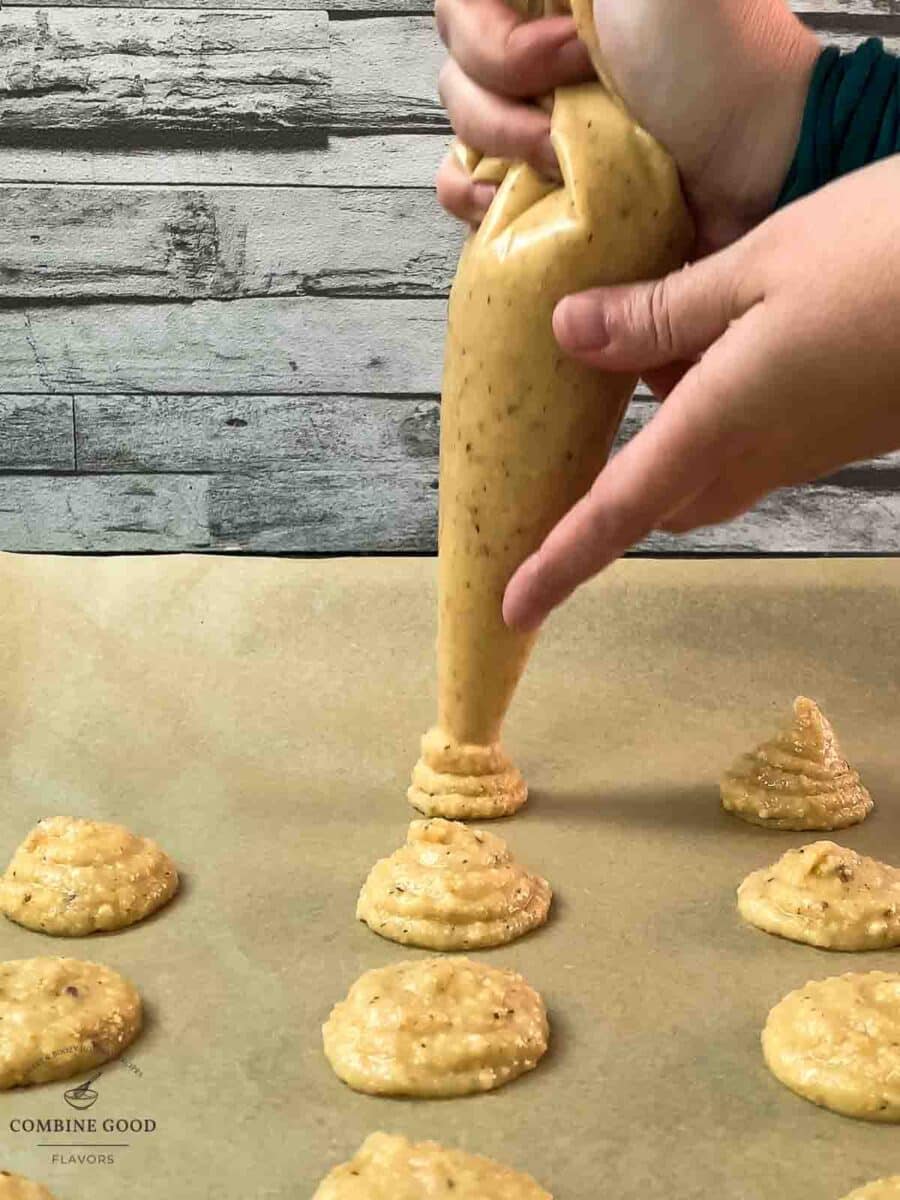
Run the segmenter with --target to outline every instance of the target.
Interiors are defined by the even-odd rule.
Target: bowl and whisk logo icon
[[[64,1098],[67,1104],[78,1110],[86,1110],[90,1108],[96,1103],[99,1094],[93,1085],[103,1073],[99,1071],[97,1074],[75,1087],[69,1089],[64,1092]]]

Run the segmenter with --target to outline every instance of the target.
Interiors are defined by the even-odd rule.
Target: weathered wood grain
[[[74,398],[79,467],[86,472],[252,472],[297,467],[324,467],[334,471],[364,470],[373,465],[382,470],[423,465],[436,472],[439,429],[439,405],[436,397],[424,399],[374,396],[201,396],[84,395]]]
[[[154,189],[0,186],[0,300],[24,303],[72,298],[185,299],[299,295],[441,296],[449,289],[462,238],[459,226],[440,211],[432,189],[417,191],[381,189]]]
[[[396,187],[429,188],[449,140],[446,133],[428,134],[373,134],[369,136],[330,136],[327,149],[289,150],[243,150],[213,149],[202,152],[178,148],[164,151],[124,150],[120,152],[0,147],[0,182],[24,182],[84,184],[127,184],[281,186]]]
[[[242,550],[265,552],[414,552],[427,545],[434,535],[436,484],[430,472],[388,473],[355,469],[349,472],[283,471],[243,475],[139,475],[0,478],[0,548],[9,550],[102,552],[107,551]]]
[[[333,99],[332,129],[361,133],[391,130],[409,132],[445,131],[449,128],[436,92],[437,76],[445,54],[430,17],[401,16],[376,19],[351,19],[331,24]],[[854,33],[849,18],[836,29],[831,23],[823,39],[847,49],[857,44],[869,31],[867,26]],[[895,51],[900,45],[900,22],[892,19],[877,26],[882,35],[894,30],[895,36],[885,36],[885,44]],[[817,25],[816,13],[809,13],[810,24]],[[839,14],[847,10],[836,7],[830,11]]]
[[[373,20],[353,19],[333,23],[331,27],[332,67],[332,109],[331,128],[359,133],[392,131],[411,133],[450,129],[437,94],[437,77],[445,52],[437,35],[432,17],[400,16]]]
[[[145,551],[180,549],[204,550],[210,548],[208,512],[209,479],[203,476],[178,475],[93,477],[89,476],[0,476],[0,548],[8,550],[63,552]]]
[[[0,13],[0,143],[10,144],[154,145],[224,143],[249,140],[299,144],[308,139],[322,141],[329,114],[329,60],[327,15],[322,12],[141,10],[81,8],[3,9]]]
[[[383,300],[299,298],[199,302],[192,304],[101,304],[0,310],[0,354],[6,391],[20,393],[129,392],[333,393],[431,393],[438,390],[444,336],[445,302],[437,300]]]
[[[66,396],[21,396],[0,394],[0,471],[69,471],[75,468],[75,447],[72,397]]]
[[[307,469],[224,475],[166,475],[0,476],[0,549],[53,552],[224,550],[270,553],[321,553],[434,552],[437,496],[433,474],[421,469],[404,473],[367,470],[332,472]],[[638,550],[668,553],[894,553],[900,548],[900,492],[892,487],[859,491],[825,484],[775,494],[741,520],[678,538],[654,533]]]
[[[383,12],[411,11],[419,13],[429,11],[428,0],[79,0],[82,7],[137,9],[160,8],[169,9],[268,10],[326,10],[337,13],[360,13],[377,14]],[[69,7],[72,0],[45,0],[37,6],[33,0],[3,0],[3,7],[39,7],[46,8]],[[840,3],[842,0],[813,0],[813,3]],[[847,0],[859,6],[864,5],[870,0]]]
[[[405,98],[399,105],[393,101],[381,54],[386,42],[398,40],[395,18],[389,39],[380,34],[371,48],[365,35],[383,21],[332,22],[332,32],[345,23],[351,28],[343,33],[337,66],[345,109],[338,123],[348,126],[362,105],[365,136],[332,136],[327,149],[291,151],[217,149],[202,154],[188,149],[111,152],[0,147],[0,181],[19,182],[216,184],[292,186],[383,187],[430,187],[447,142],[434,93],[434,74],[441,57],[436,38],[428,34],[428,22],[420,22],[413,41],[425,44],[426,69],[416,67],[410,78],[414,103]],[[425,123],[430,134],[385,133],[378,124],[389,107],[391,111],[384,123],[393,131],[398,117]],[[365,87],[359,105],[352,95],[355,69]],[[843,38],[847,47],[865,34],[826,34],[827,40]],[[848,12],[838,0],[819,11]],[[885,12],[875,0],[870,11]],[[343,43],[347,43],[347,57],[342,60]],[[900,35],[900,14],[894,25]]]
[[[177,8],[256,9],[316,9],[323,6],[332,12],[343,13],[428,13],[432,6],[425,0],[165,0],[164,5],[156,0],[90,0],[90,7],[150,8],[154,7]],[[892,3],[896,12],[896,0],[791,0],[792,6],[796,11],[814,13],[839,13],[846,16],[892,13]],[[34,0],[4,0],[4,7],[34,6]],[[70,0],[45,0],[41,7],[66,6]]]
[[[367,396],[177,395],[120,394],[116,395],[80,395],[73,398],[79,467],[86,472],[246,472],[297,466],[323,466],[342,471],[362,462],[386,469],[413,464],[438,470],[440,397]],[[892,479],[900,486],[900,452],[846,469],[833,479],[834,485],[867,490],[885,488]],[[616,440],[617,450],[644,428],[659,409],[642,385],[629,407]]]

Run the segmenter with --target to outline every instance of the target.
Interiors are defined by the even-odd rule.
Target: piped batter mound
[[[463,824],[437,819],[411,822],[406,844],[373,868],[360,894],[356,915],[376,933],[400,943],[444,951],[494,947],[510,942],[546,922],[552,895],[549,884],[514,861],[504,840],[486,831],[470,829]]]
[[[42,1186],[21,1176],[8,1171],[0,1170],[0,1200],[55,1200],[52,1194]]]
[[[767,1066],[782,1083],[807,1100],[847,1116],[881,1122],[900,1122],[900,974],[877,971],[863,974],[848,974],[810,983],[786,996],[770,1013],[761,1039]]]
[[[178,889],[178,873],[173,863],[154,841],[137,836],[121,825],[63,816],[42,819],[19,847],[0,882],[0,909],[8,918],[32,930],[59,936],[84,936],[95,932],[118,930],[138,922],[167,903]]]
[[[844,1198],[844,1200],[900,1200],[900,1174],[875,1181],[855,1190]]]
[[[873,801],[856,773],[841,754],[832,726],[813,700],[798,696],[794,703],[791,717],[774,737],[738,759],[721,781],[720,790],[723,807],[748,822],[770,828],[795,831],[818,830],[828,831],[847,827],[861,822],[873,808]]]
[[[498,743],[487,745],[462,745],[436,726],[422,737],[421,756],[414,768],[408,798],[413,807],[428,816],[438,816],[454,819],[493,819],[512,815],[524,805],[527,799],[527,790],[524,779],[508,758]]]
[[[137,1036],[142,1026],[142,1007],[139,993],[125,978],[105,966],[68,958],[42,958],[0,962],[0,1090],[69,1078],[117,1057]]]
[[[767,932],[825,949],[859,951],[890,948],[900,944],[900,870],[828,841],[822,841],[788,852],[772,866],[749,874],[738,890],[738,909],[746,921]]]
[[[377,1132],[369,1137],[352,1160],[333,1169],[320,1185],[312,1200],[422,1200],[426,1197],[452,1197],[456,1200],[552,1200],[552,1196],[541,1188],[533,1178],[485,1158],[453,1149],[447,1149],[434,1142],[412,1143],[402,1137]]]
[[[447,1097],[493,1090],[532,1070],[547,1050],[549,1031],[544,1002],[520,975],[462,958],[434,958],[396,964],[367,972],[351,988],[346,999],[335,1007],[323,1029],[325,1054],[339,1078],[355,1090],[372,1094]]]

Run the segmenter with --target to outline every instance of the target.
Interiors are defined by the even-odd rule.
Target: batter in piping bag
[[[555,304],[566,294],[591,287],[653,277],[681,264],[693,236],[674,164],[662,147],[632,120],[616,96],[600,81],[558,89],[553,99],[552,136],[563,183],[550,182],[522,163],[508,166],[460,148],[460,158],[475,171],[502,182],[486,218],[464,249],[451,295],[442,396],[439,555],[438,723],[425,735],[408,796],[413,806],[428,815],[459,819],[502,817],[523,806],[527,785],[500,746],[501,725],[534,643],[534,635],[514,632],[504,624],[501,609],[504,588],[517,566],[534,551],[565,512],[586,492],[605,462],[636,377],[604,374],[563,355],[554,338],[551,320]],[[596,42],[590,4],[577,0],[574,15],[600,74],[605,75]]]

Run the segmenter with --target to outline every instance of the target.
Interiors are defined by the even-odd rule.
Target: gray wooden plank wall
[[[445,299],[460,241],[460,232],[436,207],[430,184],[448,135],[434,89],[441,53],[424,0],[102,0],[89,6],[4,0],[0,9],[0,548],[53,551],[423,552],[434,549],[440,361]],[[681,539],[653,537],[648,549],[717,552],[900,552],[900,455],[846,469],[828,481],[776,495],[742,521]],[[793,5],[828,38],[847,46],[874,32],[900,46],[900,0],[809,0]],[[639,394],[622,429],[625,440],[648,420],[654,406]]]

